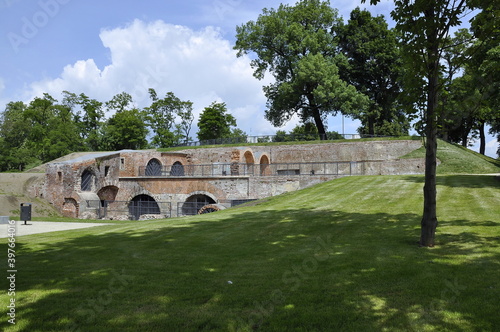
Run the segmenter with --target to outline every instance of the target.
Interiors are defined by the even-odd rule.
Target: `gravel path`
[[[23,221],[16,221],[16,229],[15,233],[16,237],[20,236],[59,231],[78,229],[100,226],[109,225],[113,225],[108,223],[87,223],[65,222],[50,222],[32,221],[26,222],[29,224],[25,226]],[[0,238],[4,238],[8,237],[8,227],[12,225],[4,224],[0,224]]]

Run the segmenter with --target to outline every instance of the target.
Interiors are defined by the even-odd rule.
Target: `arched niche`
[[[260,166],[260,175],[263,176],[267,176],[271,175],[271,169],[269,165],[270,163],[269,157],[266,155],[262,155],[259,162]]]
[[[179,161],[177,161],[172,165],[170,173],[171,176],[184,176],[185,174],[184,168],[183,164]]]
[[[150,160],[149,161],[146,167],[145,174],[147,176],[161,176],[162,172],[162,165],[160,161],[158,159],[154,158]]]
[[[89,169],[87,169],[82,172],[81,179],[81,183],[80,187],[81,191],[92,191],[92,190],[95,185],[95,176],[93,172]]]

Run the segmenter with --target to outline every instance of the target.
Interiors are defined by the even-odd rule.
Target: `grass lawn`
[[[87,229],[17,237],[16,326],[7,323],[6,306],[10,298],[6,293],[8,286],[5,276],[0,301],[2,305],[0,327],[4,331],[374,331],[497,331],[500,327],[500,181],[493,176],[439,175],[438,180],[438,215],[437,246],[431,249],[417,247],[422,206],[423,176],[373,176],[344,178],[266,200],[259,204],[192,217],[155,221],[125,222]],[[0,239],[4,276],[7,269],[7,240]]]

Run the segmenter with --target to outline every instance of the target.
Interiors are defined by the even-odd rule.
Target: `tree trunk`
[[[486,141],[485,132],[485,122],[481,120],[479,128],[480,140],[480,148],[479,153],[483,155],[485,154]]]
[[[327,138],[326,131],[318,108],[312,105],[311,105],[313,116],[315,123],[316,127],[317,127],[320,140],[326,140]]]
[[[426,123],[426,139],[425,182],[423,190],[424,196],[424,206],[421,227],[420,246],[430,247],[434,246],[436,228],[438,223],[437,218],[436,205],[437,193],[436,189],[437,133],[437,116],[436,112],[438,103],[439,55],[439,47],[437,38],[438,34],[437,30],[432,30],[427,34],[428,42],[428,81]],[[426,14],[434,15],[433,9]]]

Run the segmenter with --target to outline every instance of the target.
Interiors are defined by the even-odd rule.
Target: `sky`
[[[150,105],[147,89],[154,88],[160,97],[171,91],[182,100],[192,100],[195,116],[191,136],[196,138],[196,124],[200,113],[214,101],[225,102],[230,113],[236,118],[237,126],[249,135],[271,135],[279,129],[289,131],[299,123],[294,118],[282,128],[274,128],[264,117],[267,102],[261,87],[273,81],[269,72],[263,80],[257,80],[253,75],[249,56],[237,57],[234,49],[236,27],[257,18],[264,8],[276,8],[282,3],[293,4],[297,1],[275,0],[160,0],[135,1],[125,0],[0,0],[0,111],[10,101],[28,101],[47,92],[59,101],[64,90],[79,94],[84,93],[91,98],[104,102],[121,92],[132,94],[136,108]],[[391,26],[390,15],[393,0],[382,0],[376,7],[353,0],[330,0],[331,4],[346,21],[354,7],[367,8],[374,15],[384,15]],[[328,118],[328,130],[348,134],[355,134],[360,122],[338,116]],[[498,144],[495,138],[488,136],[486,154],[495,157]]]

